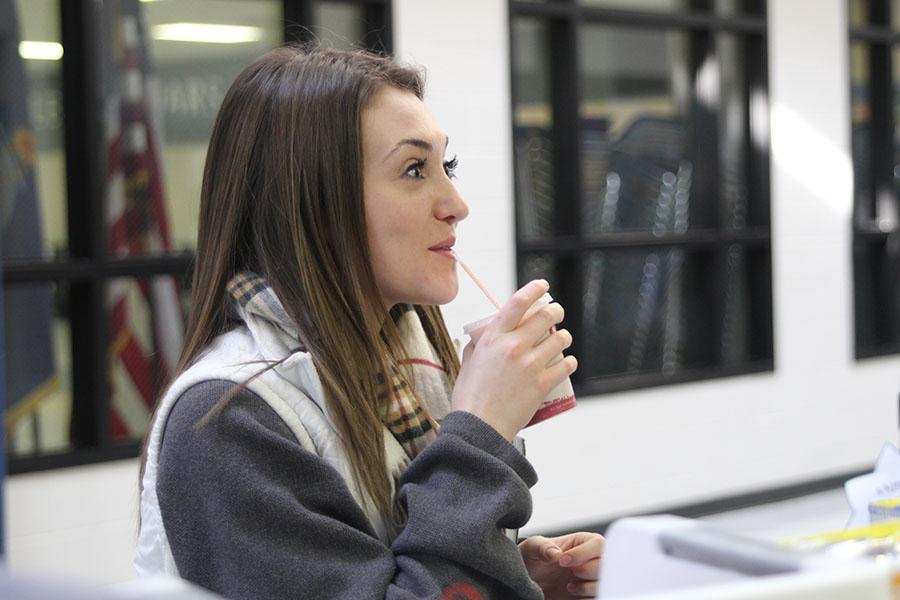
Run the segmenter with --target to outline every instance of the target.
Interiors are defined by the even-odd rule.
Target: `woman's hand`
[[[535,581],[544,592],[546,600],[553,600],[577,598],[592,598],[596,597],[601,557],[606,540],[599,534],[584,532],[580,532],[553,538],[535,536],[525,539],[518,545],[530,577]]]
[[[572,341],[571,334],[563,329],[546,334],[555,325],[563,320],[564,312],[560,304],[552,303],[535,310],[525,318],[526,313],[548,289],[547,281],[535,280],[518,290],[501,310],[496,318],[487,325],[477,340],[468,344],[463,353],[462,366],[453,391],[451,403],[453,409],[471,412],[486,422],[510,441],[528,423],[550,390],[571,374],[577,366],[576,358],[570,356],[548,366]]]

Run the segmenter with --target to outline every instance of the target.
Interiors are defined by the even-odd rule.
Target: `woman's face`
[[[445,304],[456,296],[458,289],[456,262],[447,250],[454,244],[456,224],[468,215],[468,207],[451,181],[453,164],[444,157],[448,139],[421,101],[412,93],[385,85],[370,100],[362,115],[363,175],[363,198],[370,256],[377,285],[386,309],[398,303]]]

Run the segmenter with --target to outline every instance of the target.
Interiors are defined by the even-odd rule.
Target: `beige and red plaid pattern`
[[[393,368],[389,385],[384,376],[378,378],[380,400],[389,399],[384,404],[382,421],[411,459],[424,449],[437,435],[438,425],[397,368]],[[391,312],[408,353],[413,354],[402,361],[415,378],[416,391],[435,397],[425,399],[437,418],[442,417],[449,408],[449,384],[444,368],[439,364],[423,330],[417,314],[412,306],[398,306]],[[298,351],[304,351],[295,326],[266,280],[252,272],[241,272],[234,276],[227,285],[227,292],[241,311],[263,318],[275,325],[283,334],[288,333],[293,337]]]

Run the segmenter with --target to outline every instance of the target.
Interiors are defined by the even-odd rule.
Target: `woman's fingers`
[[[550,285],[544,280],[533,280],[515,292],[508,302],[501,308],[498,318],[495,322],[500,331],[509,332],[517,329],[522,319],[526,312],[542,295],[548,291]]]
[[[567,540],[561,541],[558,537],[555,541],[563,547],[567,547],[564,553],[559,560],[559,564],[566,567],[573,568],[584,564],[591,560],[601,557],[605,544],[605,540],[601,535],[594,533],[580,532],[566,536],[562,536]]]
[[[598,587],[596,581],[573,581],[568,583],[566,587],[568,593],[577,598],[596,598]]]
[[[520,550],[525,560],[548,562],[553,562],[561,555],[562,551],[554,541],[548,538],[541,536],[532,536],[524,540],[520,545]]]
[[[595,558],[573,568],[569,569],[573,575],[579,579],[586,580],[597,580],[599,576],[601,558]]]
[[[558,358],[562,351],[571,346],[572,340],[572,336],[568,330],[562,329],[549,335],[547,339],[540,342],[534,349],[535,357],[536,362],[544,366],[548,366]]]
[[[546,336],[552,327],[562,322],[566,313],[560,304],[554,302],[538,308],[521,323],[516,334],[522,336],[524,340],[529,340],[532,346],[537,344],[539,340]]]
[[[566,378],[570,376],[577,369],[578,363],[576,358],[570,355],[550,366],[545,368],[539,383],[547,393]]]

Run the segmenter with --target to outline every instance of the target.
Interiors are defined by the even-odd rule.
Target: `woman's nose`
[[[451,223],[455,223],[464,219],[469,215],[469,207],[458,191],[453,183],[449,181],[449,187],[444,193],[444,195],[438,203],[437,212],[437,218]]]

